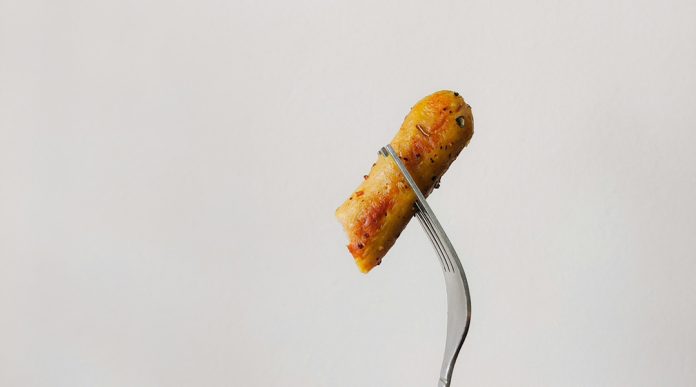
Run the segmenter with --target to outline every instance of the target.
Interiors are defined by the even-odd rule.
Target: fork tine
[[[444,254],[438,241],[436,236],[427,223],[427,221],[424,217],[422,212],[416,212],[416,216],[426,232],[426,234],[430,240],[433,245],[435,249],[443,270],[449,271]]]
[[[390,145],[381,148],[379,154],[389,158],[390,154],[418,198],[415,203],[416,209],[416,216],[424,229],[435,249],[444,271],[452,271],[453,266],[446,253],[446,250],[438,236],[436,231],[431,222],[428,216],[428,212],[424,206],[425,199],[415,183],[412,177],[403,164]]]
[[[443,266],[443,270],[448,271],[453,271],[453,268],[448,258],[444,247],[441,242],[438,238],[432,225],[426,213],[419,211],[416,215],[429,237],[434,246],[438,256],[440,259]]]
[[[427,226],[431,230],[429,231],[435,235],[435,239],[438,245],[437,249],[440,253],[449,271],[455,271],[456,267],[451,258],[446,247],[442,241],[437,234],[437,231],[433,221],[426,212],[422,213],[422,217]]]

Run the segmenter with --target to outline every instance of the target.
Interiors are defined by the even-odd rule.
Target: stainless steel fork
[[[454,365],[459,352],[469,330],[471,311],[470,295],[467,280],[460,261],[452,245],[415,181],[399,157],[389,144],[381,149],[381,153],[386,157],[391,156],[417,197],[416,204],[416,215],[433,245],[440,260],[445,279],[448,309],[447,314],[447,332],[445,350],[439,380],[438,387],[446,387],[450,386]]]

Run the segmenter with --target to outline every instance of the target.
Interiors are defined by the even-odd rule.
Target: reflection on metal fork
[[[448,309],[447,314],[447,335],[444,356],[438,386],[443,387],[450,386],[454,365],[461,347],[467,335],[470,323],[471,311],[471,304],[468,283],[460,261],[452,245],[413,178],[399,157],[391,146],[387,145],[381,149],[381,154],[386,157],[391,156],[416,196],[416,215],[434,247],[441,263],[445,279]]]

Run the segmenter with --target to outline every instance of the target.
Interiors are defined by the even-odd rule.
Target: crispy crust
[[[381,155],[365,179],[352,195],[336,211],[336,216],[342,224],[349,238],[348,248],[361,271],[366,273],[379,264],[414,214],[415,195],[410,189],[394,162]],[[468,143],[473,134],[473,118],[470,107],[459,94],[451,91],[439,91],[419,101],[407,116],[391,144],[406,166],[420,188],[428,196],[452,162]]]

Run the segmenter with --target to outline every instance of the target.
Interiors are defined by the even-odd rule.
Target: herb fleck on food
[[[460,116],[456,118],[456,123],[457,121],[458,126],[460,126],[460,128],[465,128],[465,120],[464,116]]]

